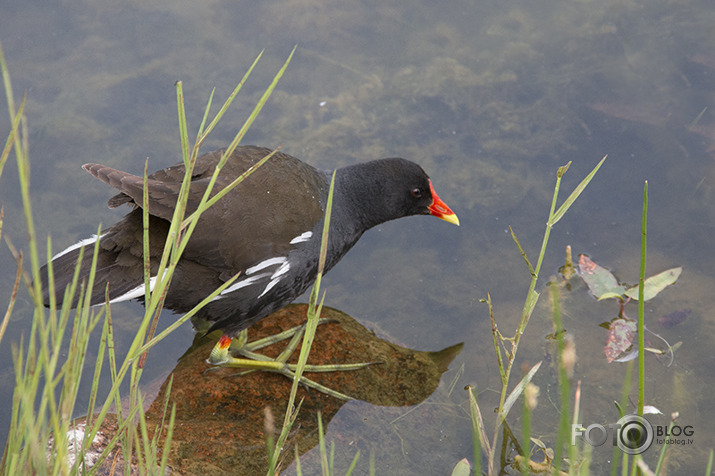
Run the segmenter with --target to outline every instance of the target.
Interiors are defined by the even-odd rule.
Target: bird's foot
[[[238,375],[242,375],[258,370],[280,373],[293,381],[297,365],[287,363],[287,361],[297,348],[301,341],[305,325],[300,325],[272,336],[248,343],[246,330],[242,331],[237,338],[232,339],[224,335],[218,341],[207,360],[209,364],[221,367],[241,368],[248,369]],[[359,370],[368,367],[374,363],[347,364],[305,365],[304,372],[327,372]],[[329,388],[301,375],[300,383],[308,387],[342,400],[352,400],[350,396]],[[254,351],[287,339],[291,339],[285,349],[275,358],[260,354]],[[323,324],[332,320],[321,318],[317,324]],[[244,358],[234,357],[231,351],[240,355]]]

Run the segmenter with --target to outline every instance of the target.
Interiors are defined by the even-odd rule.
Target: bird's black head
[[[361,218],[362,223],[368,228],[390,220],[412,215],[425,215],[430,214],[459,226],[459,221],[454,213],[437,195],[427,174],[418,164],[402,158],[386,158],[344,168],[338,171],[338,176],[340,191],[348,207]]]

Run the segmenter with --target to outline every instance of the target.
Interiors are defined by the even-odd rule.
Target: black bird
[[[230,278],[240,272],[238,279],[204,307],[196,316],[214,323],[212,328],[224,332],[208,362],[215,364],[230,364],[229,344],[241,331],[289,303],[309,288],[316,278],[325,210],[332,172],[321,171],[289,155],[278,152],[225,196],[203,213],[178,264],[166,296],[165,307],[179,313],[186,313]],[[459,226],[457,216],[436,194],[427,175],[419,165],[401,158],[386,158],[337,169],[325,270],[332,268],[369,228],[390,220],[412,215],[432,215]],[[111,303],[144,296],[142,232],[143,178],[97,164],[85,164],[83,169],[121,192],[108,201],[110,208],[129,203],[134,209],[100,236],[81,241],[52,258],[57,300],[60,305],[66,285],[71,283],[80,249],[85,248],[79,279],[88,278],[95,241],[99,240],[99,253],[91,305],[104,303],[106,287]],[[185,170],[181,163],[151,174],[148,181],[151,277],[155,277]],[[272,151],[266,148],[242,145],[234,151],[224,166],[212,191],[212,196]],[[223,149],[205,154],[197,159],[190,187],[186,216],[196,210],[217,164],[224,153]],[[45,265],[42,270],[44,303],[49,305]]]

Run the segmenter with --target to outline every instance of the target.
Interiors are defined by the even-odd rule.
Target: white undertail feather
[[[140,297],[145,295],[145,284],[143,283],[138,286],[119,296],[108,301],[113,304],[114,303],[125,301]],[[156,281],[157,277],[155,276],[150,278],[149,285],[150,291],[153,291]]]
[[[100,235],[93,234],[91,237],[84,239],[80,240],[79,242],[72,245],[52,257],[52,261],[74,250],[82,247],[88,245],[95,243],[99,239],[100,241],[104,234]]]

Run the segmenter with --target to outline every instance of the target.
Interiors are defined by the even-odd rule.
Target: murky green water
[[[459,459],[472,456],[465,384],[476,385],[484,410],[496,404],[499,383],[486,307],[477,301],[491,292],[501,331],[506,334],[516,325],[528,284],[528,272],[506,229],[511,224],[533,260],[540,244],[556,167],[574,161],[563,183],[567,192],[607,153],[608,161],[584,195],[554,231],[543,274],[545,278],[560,266],[565,244],[609,267],[622,281],[637,281],[642,182],[650,183],[648,275],[679,264],[686,268],[678,284],[648,304],[647,325],[670,342],[684,341],[671,368],[648,358],[646,399],[667,414],[679,410],[681,423],[695,426],[694,444],[674,448],[669,461],[675,474],[702,473],[712,440],[713,298],[713,221],[715,173],[713,10],[707,0],[500,2],[455,1],[446,3],[302,1],[236,2],[150,2],[68,1],[50,5],[40,1],[0,2],[0,36],[18,95],[27,90],[34,207],[40,237],[50,233],[58,250],[122,216],[104,206],[113,192],[81,170],[81,163],[98,162],[139,173],[147,155],[153,170],[175,163],[179,158],[174,81],[183,80],[190,125],[197,127],[211,88],[222,102],[262,48],[266,53],[236,106],[207,144],[206,151],[227,143],[295,43],[300,46],[277,90],[249,134],[247,142],[278,147],[319,167],[330,168],[377,157],[401,155],[423,164],[440,195],[460,215],[461,228],[420,217],[386,224],[370,232],[326,279],[327,303],[408,347],[433,351],[464,340],[467,344],[435,394],[424,405],[398,413],[362,403],[348,403],[327,427],[341,468],[346,468],[358,448],[363,454],[359,468],[366,472],[369,451],[374,451],[378,474],[447,474]],[[618,419],[612,401],[620,398],[624,364],[607,364],[602,350],[607,335],[598,325],[618,313],[612,303],[595,303],[581,286],[575,286],[562,302],[566,327],[574,336],[579,357],[575,378],[583,380],[582,423],[606,423]],[[543,389],[532,431],[547,443],[554,443],[558,400],[554,370],[544,365],[534,381]],[[8,164],[0,181],[0,198],[5,208],[4,233],[20,248],[25,241],[14,165]],[[533,363],[547,356],[548,311],[545,299],[527,332],[518,362]],[[165,374],[192,341],[189,326],[151,355],[147,381]],[[30,328],[30,305],[23,294],[0,350],[4,369],[11,368],[10,344]],[[0,251],[0,303],[8,300],[15,267],[4,243]],[[132,303],[113,308],[114,322],[130,334],[142,310]],[[658,317],[683,308],[693,309],[686,322],[667,330],[656,325]],[[613,453],[608,445],[594,450],[593,473],[600,473]],[[0,399],[10,401],[14,376],[8,371],[0,376]],[[9,129],[7,114],[0,114],[0,131],[4,137]],[[645,456],[654,467],[657,444]],[[0,426],[7,426],[8,409],[0,412]],[[667,424],[667,416],[653,416],[653,424]]]

